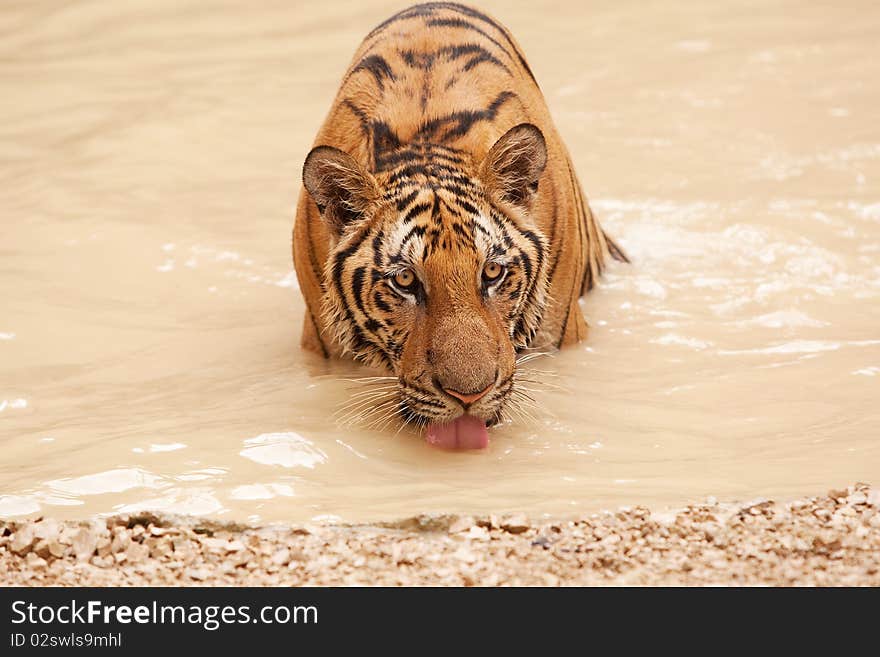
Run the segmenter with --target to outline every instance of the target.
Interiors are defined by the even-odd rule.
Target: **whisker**
[[[397,399],[389,399],[379,404],[372,404],[358,408],[352,408],[344,415],[336,419],[338,423],[350,425],[359,419],[364,419],[374,415],[392,404],[396,403]]]
[[[350,395],[350,399],[355,399],[365,397],[369,397],[379,395],[386,394],[397,389],[397,385],[393,386],[389,386],[367,390],[358,393],[354,393]]]
[[[530,352],[534,352],[539,351],[543,352],[554,353],[559,351],[558,347],[549,339],[540,344],[533,344],[528,347],[525,351]]]
[[[363,407],[348,409],[347,413],[335,419],[339,423],[346,426],[350,426],[370,417],[384,408],[387,408],[389,404],[396,403],[397,399],[390,399],[378,404],[369,404]]]
[[[533,404],[537,404],[535,400],[528,392],[538,392],[538,391],[522,386],[518,386],[512,389],[510,394],[515,396],[524,398],[528,400]]]
[[[516,400],[510,398],[508,409],[518,417],[523,424],[534,424],[538,422],[532,415],[524,410]]]
[[[374,407],[366,409],[356,419],[365,429],[369,429],[389,416],[397,412],[397,406],[400,400],[396,399],[390,399]]]
[[[389,398],[395,395],[394,391],[375,391],[369,395],[364,395],[357,398],[353,398],[348,400],[341,405],[341,408],[345,409],[364,404],[368,404],[385,398]]]
[[[540,391],[553,391],[570,392],[571,388],[568,386],[564,386],[556,383],[545,381],[541,381],[524,377],[518,377],[515,382],[517,387],[523,387],[520,383],[526,383],[538,386],[544,389]],[[539,390],[532,390],[536,392]]]
[[[364,425],[364,429],[371,429],[383,423],[387,423],[389,419],[391,419],[395,417],[397,413],[396,407],[390,407],[381,412],[378,417],[373,418],[369,423]]]
[[[541,376],[555,378],[570,378],[570,375],[566,375],[564,376],[558,372],[550,370],[544,370],[535,368],[531,366],[527,366],[517,371],[524,373]]]
[[[528,420],[527,424],[534,426],[540,425],[540,423],[537,417],[532,413],[530,409],[520,402],[517,402],[517,405],[520,411]],[[533,409],[537,412],[537,408]]]
[[[404,424],[398,429],[398,433],[405,426],[413,427],[419,431],[436,419],[424,414],[424,412],[414,410],[414,409],[404,403],[401,407],[400,412]]]
[[[400,412],[400,406],[396,407],[389,413],[388,418],[377,430],[384,432],[388,426],[392,424],[393,422],[398,421],[400,425],[398,429],[398,433],[405,424],[405,422],[401,421]]]
[[[367,376],[369,377],[346,378],[341,379],[349,382],[364,383],[374,382],[379,381],[397,381],[399,377],[393,376]]]
[[[531,352],[518,356],[515,361],[516,365],[518,366],[536,359],[544,357],[551,357],[555,356],[555,352]]]

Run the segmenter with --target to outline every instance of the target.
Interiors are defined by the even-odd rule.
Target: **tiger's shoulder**
[[[379,166],[381,154],[405,144],[421,140],[444,144],[471,154],[477,160],[481,159],[499,136],[513,126],[527,121],[538,125],[548,137],[556,137],[543,96],[521,48],[509,31],[498,21],[482,11],[462,4],[441,2],[415,5],[388,18],[368,33],[352,59],[326,121],[316,141],[344,149],[373,170]]]

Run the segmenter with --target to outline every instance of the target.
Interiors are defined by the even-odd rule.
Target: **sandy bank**
[[[208,522],[197,519],[136,515],[79,523],[47,519],[0,522],[0,582],[5,585],[644,585],[764,584],[777,585],[880,585],[880,490],[860,484],[785,504],[769,500],[740,505],[714,503],[688,507],[675,512],[654,512],[639,506],[568,521],[531,523],[523,516],[488,517],[420,516],[390,524],[362,526],[245,527]]]

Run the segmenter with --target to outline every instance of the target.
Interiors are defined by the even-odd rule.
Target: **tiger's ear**
[[[328,146],[318,146],[309,153],[303,165],[303,184],[317,205],[322,216],[331,230],[338,238],[346,228],[361,217],[370,204],[379,197],[378,187],[372,175],[358,164],[351,156],[339,149]]]
[[[481,164],[480,173],[485,186],[502,199],[527,210],[537,190],[539,180],[547,162],[547,152],[545,139],[540,129],[530,123],[522,123],[508,130],[492,147]]]

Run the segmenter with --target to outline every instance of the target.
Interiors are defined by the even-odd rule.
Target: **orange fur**
[[[293,257],[307,309],[301,345],[328,356],[339,356],[348,349],[363,360],[388,367],[402,378],[416,369],[452,378],[460,389],[474,390],[496,375],[496,383],[513,372],[517,349],[557,347],[585,339],[588,330],[577,301],[601,274],[608,254],[623,261],[627,257],[603,233],[583,196],[569,156],[553,124],[545,100],[515,40],[498,22],[476,9],[453,3],[433,3],[405,9],[372,31],[359,47],[317,138],[304,170],[305,189],[300,195],[293,238]],[[438,231],[474,230],[465,214],[452,212],[459,179],[479,216],[503,216],[515,234],[534,237],[516,246],[529,263],[540,262],[529,303],[514,297],[528,282],[525,277],[506,281],[510,303],[480,292],[479,270],[489,257],[478,249],[446,248],[412,266],[422,280],[426,296],[421,304],[395,305],[392,313],[381,309],[389,304],[366,294],[354,301],[349,298],[351,285],[361,289],[370,274],[378,287],[386,271],[371,263],[366,247],[345,262],[346,273],[333,272],[334,255],[345,249],[353,253],[361,240],[387,234],[400,224],[405,200],[387,191],[402,180],[417,201],[422,189],[434,192],[434,220]],[[522,333],[528,337],[517,340],[514,324],[518,307],[531,311]],[[347,334],[353,329],[367,333],[369,349]],[[371,332],[363,327],[374,322],[389,325]],[[456,376],[443,372],[457,367],[462,372]],[[450,243],[440,234],[437,244]]]

